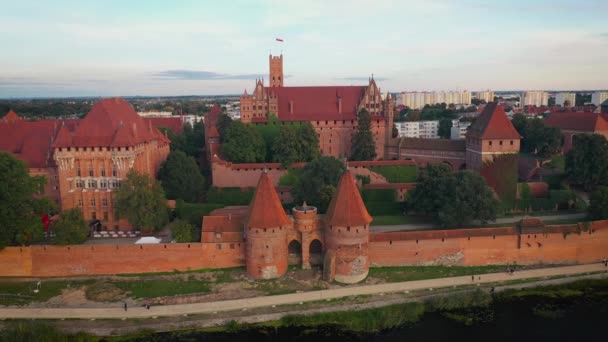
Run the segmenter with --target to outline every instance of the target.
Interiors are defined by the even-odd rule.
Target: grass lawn
[[[210,292],[210,287],[208,283],[200,280],[190,280],[186,281],[174,280],[140,280],[136,281],[129,281],[111,282],[120,289],[130,292],[133,298],[150,298],[184,294],[199,293],[206,293]]]
[[[425,217],[418,216],[398,215],[386,215],[384,216],[374,216],[372,221],[371,226],[388,225],[418,224],[432,223],[432,219]]]
[[[390,267],[370,267],[369,272],[369,277],[379,278],[389,282],[397,282],[450,277],[477,275],[491,273],[506,272],[506,265],[490,265],[488,266],[412,266]],[[510,266],[516,269],[523,269],[525,266]]]
[[[42,280],[38,293],[33,293],[37,286],[36,282],[0,282],[0,305],[25,305],[31,302],[42,302],[61,294],[63,289],[79,287],[90,283],[93,281],[46,281]]]
[[[417,170],[416,166],[412,165],[397,165],[395,166],[373,166],[369,167],[370,170],[379,174],[385,177],[389,183],[408,183],[416,181],[417,174]]]

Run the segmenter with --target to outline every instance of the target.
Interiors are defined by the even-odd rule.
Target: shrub
[[[404,183],[415,182],[417,177],[417,171],[416,166],[412,165],[395,165],[393,166],[372,166],[368,167],[368,169],[381,175],[386,178],[389,183]]]
[[[186,221],[182,221],[178,219],[172,222],[169,226],[171,230],[173,238],[176,242],[182,243],[187,242],[193,242],[193,233],[197,226],[199,231],[201,228],[201,222],[196,226],[192,225]]]
[[[250,189],[244,191],[240,188],[235,188],[231,187],[221,188],[213,187],[209,189],[207,195],[207,199],[208,203],[221,203],[226,206],[235,205],[248,205],[251,201],[254,191]]]
[[[179,199],[176,203],[176,208],[175,210],[177,218],[183,221],[190,223],[196,227],[200,227],[202,222],[202,217],[209,214],[213,210],[225,207],[225,204],[211,203],[187,203]]]

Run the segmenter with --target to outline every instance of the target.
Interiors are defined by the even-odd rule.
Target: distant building
[[[494,95],[495,97],[494,91],[488,90],[484,90],[486,91],[480,91],[476,93],[476,98],[480,100],[483,100],[487,103],[494,101]]]
[[[434,139],[439,138],[438,133],[439,121],[436,120],[432,121],[420,121],[400,122],[396,122],[395,125],[399,133],[399,137],[421,138]]]
[[[560,106],[567,107],[571,107],[575,106],[576,102],[576,93],[562,92],[556,95],[556,99],[555,104]]]
[[[454,140],[456,140],[465,139],[468,127],[470,126],[471,122],[462,121],[464,122],[462,122],[456,119],[452,121],[451,135],[450,138]]]
[[[573,136],[579,134],[599,134],[608,138],[608,115],[604,114],[587,112],[567,112],[553,112],[546,118],[545,122],[547,126],[560,128],[564,137],[563,151],[566,152],[572,148],[573,140]]]
[[[522,94],[521,106],[548,106],[549,95],[546,91],[527,91]]]
[[[398,95],[397,100],[397,105],[403,105],[413,109],[420,109],[427,105],[432,105],[442,103],[460,105],[471,105],[471,93],[466,90],[462,91],[448,91],[426,92],[403,92]]]
[[[183,124],[188,123],[193,126],[196,123],[200,121],[204,121],[204,116],[192,115],[173,115],[172,112],[166,111],[147,111],[145,112],[137,112],[138,115],[147,119],[153,121],[155,126],[166,127],[171,128],[174,133],[181,133],[182,129],[181,127],[177,130],[175,129],[177,125],[183,126]]]
[[[608,92],[593,92],[592,95],[591,101],[594,105],[599,106],[607,100],[608,100]]]

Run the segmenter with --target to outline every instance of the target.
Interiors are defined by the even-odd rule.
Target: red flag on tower
[[[275,40],[279,42],[283,42],[284,40],[281,38],[275,38]]]

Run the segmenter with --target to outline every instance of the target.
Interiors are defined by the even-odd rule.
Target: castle
[[[255,87],[251,95],[245,90],[240,99],[241,122],[245,123],[264,124],[268,122],[268,113],[275,114],[279,121],[310,121],[318,136],[321,154],[337,157],[349,157],[351,153],[351,139],[357,124],[357,113],[365,108],[372,117],[372,132],[376,147],[376,153],[379,158],[385,158],[385,146],[391,138],[393,125],[394,100],[389,93],[383,97],[372,76],[369,80],[368,85],[362,86],[325,86],[291,87],[284,86],[283,61],[283,55],[277,56],[269,55],[270,86],[265,86],[263,80],[256,80]]]
[[[131,169],[155,177],[162,162],[168,157],[170,140],[154,127],[152,121],[141,118],[126,100],[115,98],[102,100],[96,103],[84,119],[80,119],[26,121],[11,110],[0,122],[0,150],[8,152],[25,162],[31,176],[44,176],[48,181],[43,193],[57,201],[62,210],[79,207],[87,221],[99,220],[103,229],[124,230],[132,228],[127,221],[116,217],[113,193]]]
[[[369,266],[369,256],[368,247],[370,236],[369,225],[373,219],[368,213],[350,170],[346,170],[340,178],[333,198],[325,215],[320,218],[315,207],[304,204],[292,208],[292,218],[286,215],[274,186],[267,173],[263,172],[260,176],[254,196],[249,207],[232,207],[216,210],[208,216],[203,217],[201,242],[206,243],[230,243],[233,249],[235,243],[244,244],[245,248],[244,254],[247,273],[254,278],[270,279],[283,275],[287,270],[289,262],[307,269],[314,265],[323,265],[325,279],[338,281],[344,283],[355,283],[367,278]]]

